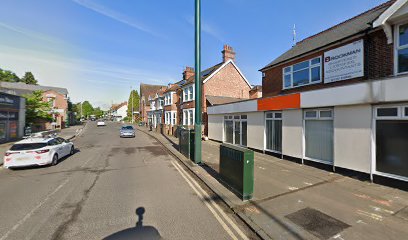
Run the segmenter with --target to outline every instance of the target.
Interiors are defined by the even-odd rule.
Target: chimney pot
[[[223,62],[226,62],[231,59],[231,60],[235,61],[235,57],[236,53],[234,52],[232,47],[226,44],[225,44],[223,48],[222,54],[223,60]]]
[[[194,68],[186,66],[185,70],[183,72],[183,80],[186,80],[193,76],[194,76],[195,72]]]

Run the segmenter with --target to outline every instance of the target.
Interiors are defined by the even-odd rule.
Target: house
[[[165,86],[161,86],[153,95],[148,95],[148,100],[150,108],[147,113],[148,119],[148,125],[152,125],[155,128],[164,122],[164,92],[166,88]]]
[[[127,116],[128,104],[127,102],[123,102],[119,104],[112,105],[111,110],[111,115],[114,121],[121,121]]]
[[[35,91],[42,91],[43,101],[51,102],[53,122],[38,122],[32,126],[33,131],[40,131],[48,129],[59,129],[64,128],[68,117],[68,90],[65,88],[52,87],[48,86],[34,85],[27,84],[19,82],[0,82],[0,91],[6,93],[21,96],[28,94],[30,94]]]
[[[178,120],[179,116],[180,96],[178,93],[180,91],[180,87],[177,82],[176,84],[169,84],[167,88],[164,91],[164,122],[166,126],[166,127],[165,131],[170,134],[173,135],[175,130],[175,126],[179,124]]]
[[[284,158],[297,159],[302,162],[308,161],[367,174],[373,179],[375,175],[408,181],[408,164],[406,146],[408,146],[408,85],[408,0],[391,0],[301,41],[262,68],[262,98],[248,100],[209,107],[209,138],[276,154]]]
[[[15,95],[0,92],[0,144],[21,138],[24,136],[25,118],[25,98]]]
[[[224,45],[222,53],[222,62],[208,68],[201,72],[202,96],[202,119],[204,127],[204,134],[207,135],[208,129],[207,112],[207,108],[209,105],[208,97],[228,97],[238,99],[248,99],[251,86],[248,81],[235,63],[235,56],[236,54],[231,46]],[[194,69],[187,66],[183,73],[183,79],[179,83],[180,90],[178,91],[180,100],[179,109],[179,123],[188,127],[192,128],[194,124],[195,98],[195,74]]]
[[[165,87],[161,85],[153,85],[141,83],[140,86],[140,92],[139,90],[140,96],[140,100],[139,109],[140,115],[142,122],[147,123],[148,123],[148,111],[150,111],[150,104],[149,99],[148,101],[149,96],[153,96],[160,88]]]
[[[260,85],[255,85],[257,86],[253,86],[249,92],[249,96],[251,99],[260,98],[262,97],[262,86]]]

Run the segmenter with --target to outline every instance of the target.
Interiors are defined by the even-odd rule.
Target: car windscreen
[[[46,145],[47,147],[47,143],[26,143],[24,144],[16,144],[11,147],[10,150],[15,151],[29,150],[33,150],[45,147]]]
[[[131,130],[135,129],[131,126],[126,126],[122,127],[122,130]]]

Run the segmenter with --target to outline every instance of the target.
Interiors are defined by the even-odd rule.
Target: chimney
[[[234,52],[232,47],[228,45],[224,45],[222,53],[223,58],[223,62],[226,62],[231,59],[234,61],[235,61],[235,52]]]
[[[195,75],[195,71],[194,68],[190,67],[187,66],[183,72],[183,80],[186,80]]]

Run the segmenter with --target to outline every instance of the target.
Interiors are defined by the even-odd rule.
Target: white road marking
[[[0,240],[4,240],[5,239],[16,230],[20,226],[31,217],[33,213],[43,206],[45,202],[46,202],[56,193],[69,181],[69,178],[67,178],[64,182],[59,185],[54,191],[47,195],[45,199],[42,201],[34,208],[19,221],[8,231],[0,238]]]
[[[21,219],[9,230],[2,236],[1,236],[0,240],[4,240],[5,239],[11,234],[14,232],[26,221],[40,208],[55,194],[64,186],[67,184],[72,177],[72,176],[64,180],[54,191],[49,194],[34,208],[27,214]],[[82,168],[93,158],[89,158],[82,166],[81,164],[81,168]]]
[[[223,217],[242,239],[247,240],[248,240],[248,238],[239,228],[224,212],[215,201],[210,198],[210,197],[193,178],[182,168],[178,162],[173,160],[172,163],[193,189],[200,197],[206,204],[207,206],[224,228],[228,233],[231,232],[230,228],[220,219],[218,214],[213,212],[211,205],[217,209],[218,211]],[[203,195],[208,199],[211,204],[212,205],[208,204],[208,201],[204,201],[204,198],[201,196]],[[237,239],[233,233],[234,236],[229,235],[234,239]],[[198,193],[198,189],[200,190],[202,194]],[[194,183],[195,187],[191,185]]]

